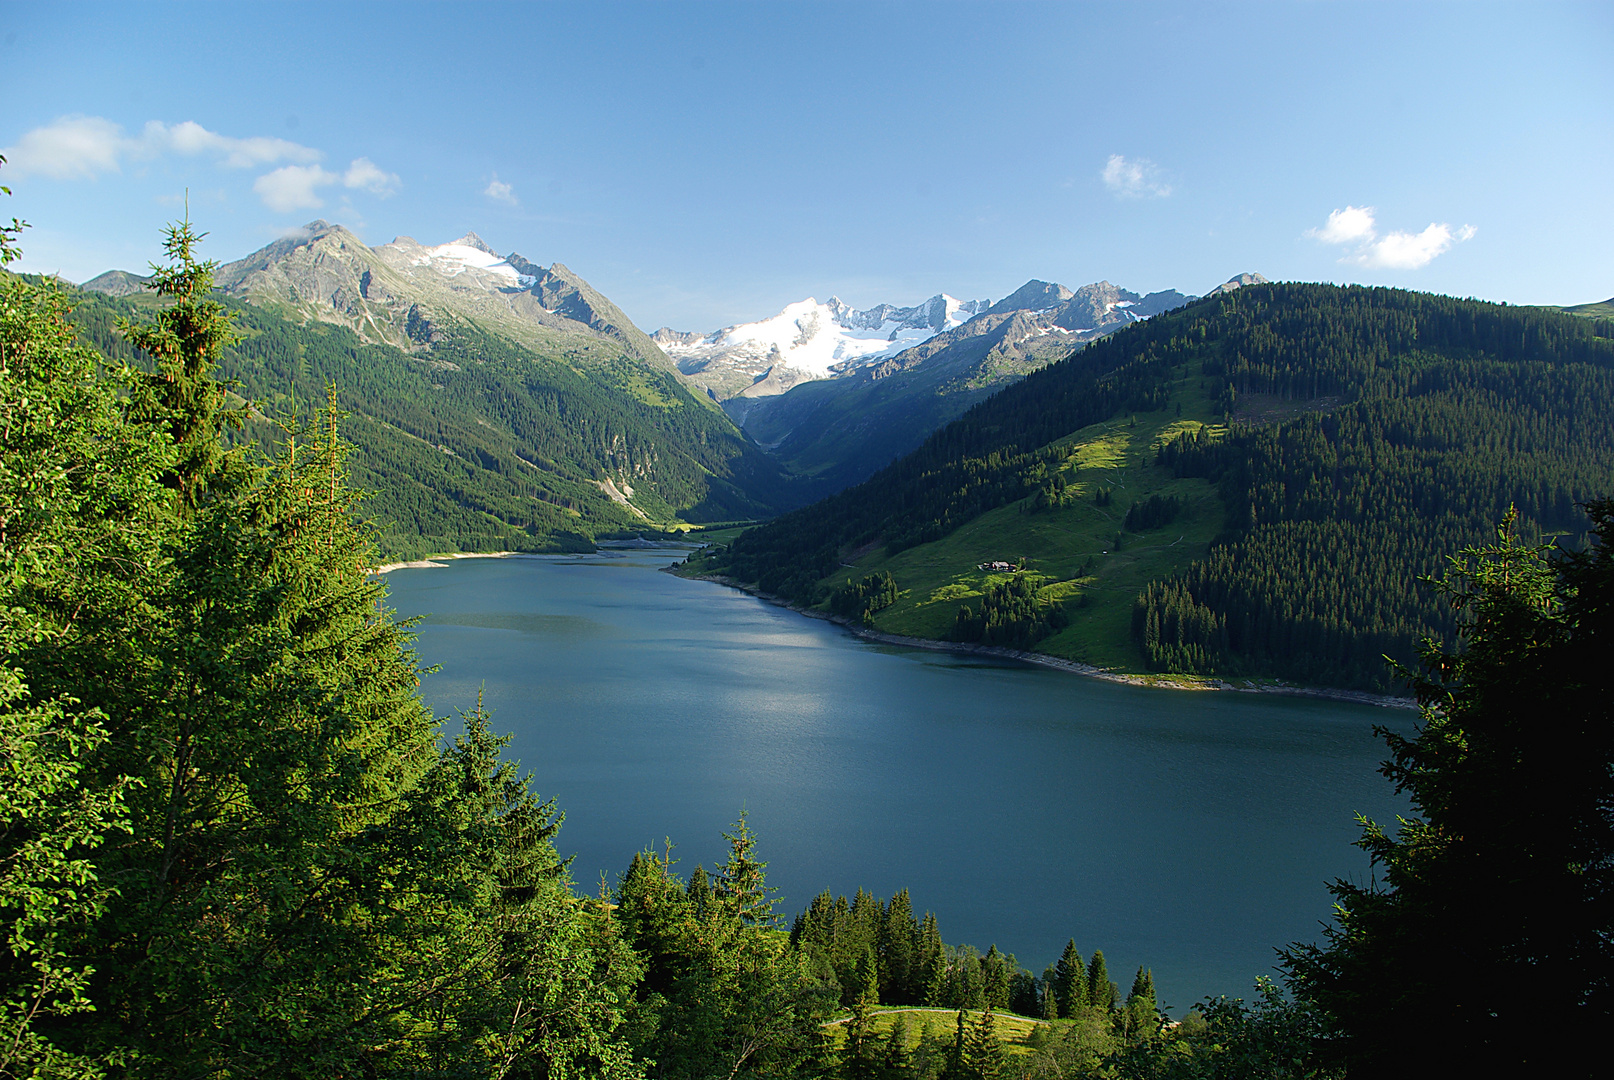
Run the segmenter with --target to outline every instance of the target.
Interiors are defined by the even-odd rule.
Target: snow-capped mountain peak
[[[501,288],[530,289],[536,282],[536,276],[520,273],[506,257],[500,255],[476,234],[471,232],[456,240],[432,247],[421,245],[409,237],[401,237],[377,250],[384,252],[396,252],[411,267],[427,267],[449,278],[456,278],[469,273],[471,277],[480,279],[486,284]]]
[[[860,312],[834,296],[822,303],[813,296],[789,305],[770,318],[727,327],[697,339],[670,331],[656,335],[659,343],[686,371],[718,359],[748,367],[781,365],[808,377],[823,378],[857,365],[890,357],[924,341],[939,332],[957,327],[987,307],[986,301],[960,301],[943,293],[910,308],[883,304]]]

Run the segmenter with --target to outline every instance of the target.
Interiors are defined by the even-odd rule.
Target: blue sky
[[[1614,4],[1211,4],[1178,4],[285,4],[205,6],[10,4],[0,25],[0,181],[14,190],[0,211],[30,220],[24,268],[82,280],[108,268],[144,269],[186,189],[210,258],[234,260],[317,216],[346,224],[372,245],[402,234],[439,244],[474,229],[500,251],[570,265],[644,326],[705,330],[768,315],[804,296],[908,304],[943,290],[961,298],[1001,298],[1029,278],[1200,293],[1233,274],[1386,284],[1520,303],[1580,303],[1614,296]]]

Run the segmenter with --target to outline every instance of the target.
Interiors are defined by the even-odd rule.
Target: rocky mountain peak
[[[1018,310],[1045,310],[1069,301],[1076,293],[1060,284],[1033,279],[988,309],[989,313],[1004,314]]]
[[[1269,281],[1259,273],[1243,273],[1235,276],[1209,292],[1206,296],[1215,296],[1229,293],[1245,285],[1265,284]]]
[[[472,248],[500,258],[500,254],[473,231],[469,231],[462,237],[451,242],[453,244]]]

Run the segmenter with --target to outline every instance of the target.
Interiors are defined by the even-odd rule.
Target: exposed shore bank
[[[1248,682],[1241,684],[1213,678],[1192,678],[1122,673],[1045,654],[996,646],[942,641],[888,633],[864,626],[845,617],[814,609],[803,608],[775,595],[757,590],[724,575],[679,574],[680,564],[661,568],[674,575],[721,584],[808,617],[837,624],[864,639],[881,643],[928,650],[1013,659],[1120,684],[1186,691],[1224,691],[1304,697],[1363,704],[1386,708],[1415,709],[1417,705],[1414,699],[1331,688],[1309,687],[1278,683]]]
[[[504,551],[485,553],[451,553],[431,556],[424,559],[387,563],[372,569],[368,572],[373,575],[383,575],[399,569],[416,569],[442,567],[447,560],[489,558],[507,558],[519,553]]]

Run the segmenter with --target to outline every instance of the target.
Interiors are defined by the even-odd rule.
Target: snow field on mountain
[[[778,315],[756,322],[727,327],[690,344],[664,343],[664,350],[674,358],[720,354],[752,356],[761,359],[777,353],[778,363],[823,378],[835,371],[895,355],[930,339],[938,330],[911,317],[906,320],[886,318],[877,327],[858,327],[860,313],[833,299],[826,304],[810,298],[786,306]],[[953,329],[973,315],[976,305],[964,303],[943,294],[946,313],[944,329]],[[927,302],[907,311],[928,311],[931,303]]]

